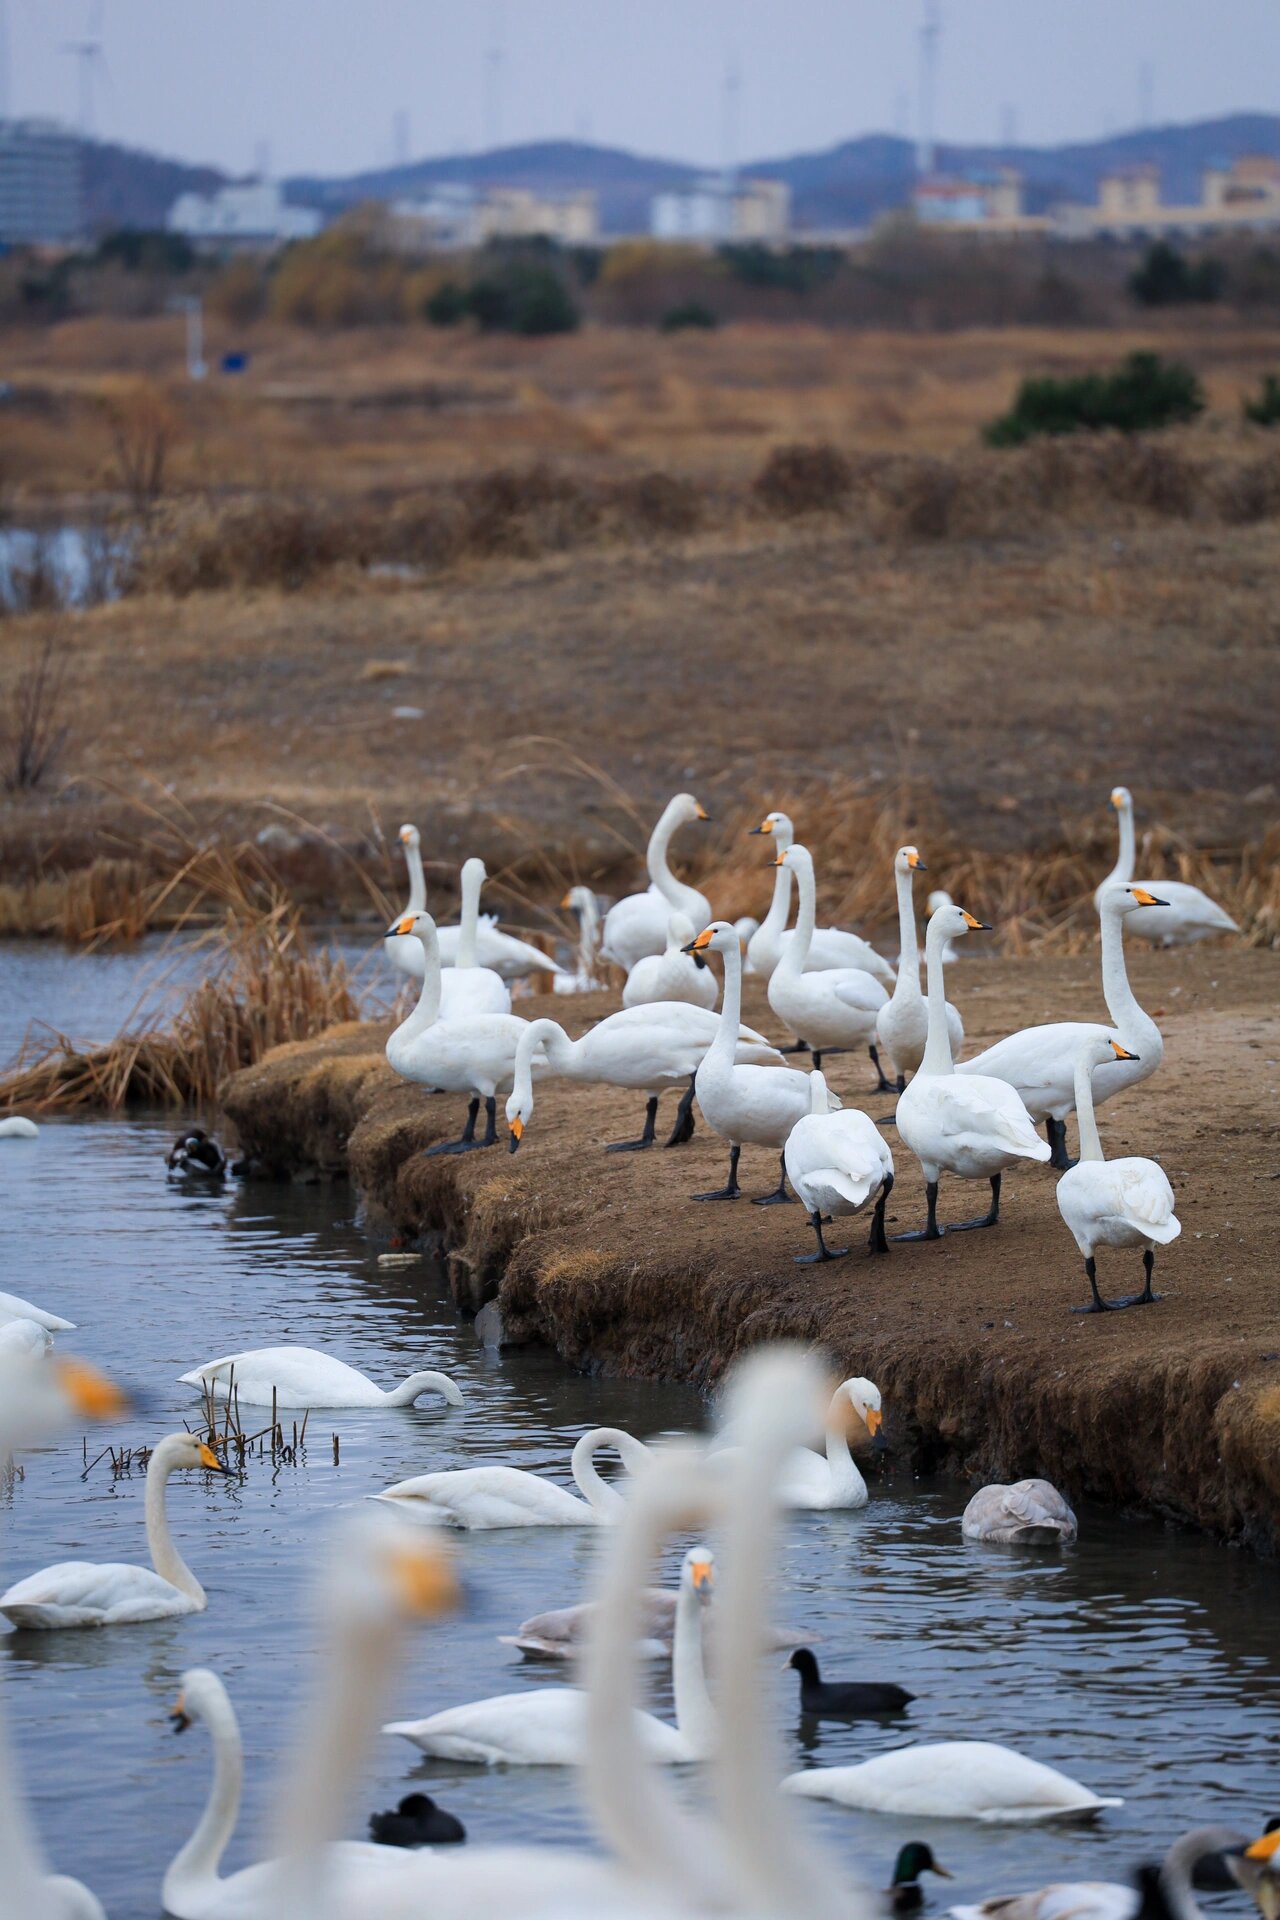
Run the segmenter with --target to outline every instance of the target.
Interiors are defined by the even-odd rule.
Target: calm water
[[[296,1469],[253,1466],[243,1487],[176,1475],[168,1499],[175,1536],[210,1593],[205,1615],[108,1632],[0,1636],[0,1683],[25,1785],[57,1868],[86,1878],[116,1920],[155,1915],[162,1872],[202,1806],[211,1755],[201,1729],[175,1740],[165,1720],[183,1667],[206,1663],[227,1680],[247,1746],[246,1813],[226,1866],[254,1857],[259,1817],[312,1649],[300,1591],[323,1516],[410,1472],[503,1458],[566,1480],[570,1444],[586,1424],[615,1423],[647,1435],[703,1424],[704,1407],[689,1390],[577,1378],[551,1356],[485,1354],[426,1268],[380,1271],[344,1190],[233,1186],[213,1194],[167,1182],[162,1163],[172,1124],[139,1120],[49,1124],[36,1143],[0,1143],[0,1282],[77,1320],[76,1347],[152,1397],[122,1434],[140,1444],[178,1426],[193,1404],[175,1377],[197,1361],[243,1346],[295,1341],[330,1348],[387,1384],[419,1365],[443,1367],[461,1382],[466,1408],[345,1412],[313,1418],[306,1461]],[[1173,1529],[1085,1511],[1081,1545],[1060,1555],[1014,1555],[962,1545],[958,1488],[918,1482],[892,1463],[860,1515],[796,1516],[785,1531],[778,1615],[799,1635],[816,1635],[829,1674],[895,1679],[920,1696],[905,1722],[803,1733],[780,1655],[762,1669],[793,1764],[850,1762],[908,1739],[980,1737],[1009,1742],[1128,1802],[1091,1833],[922,1824],[963,1899],[1067,1876],[1119,1876],[1186,1827],[1212,1816],[1256,1831],[1280,1801],[1272,1753],[1280,1729],[1274,1569]],[[468,1611],[418,1636],[394,1693],[397,1716],[564,1678],[526,1664],[496,1641],[530,1612],[579,1598],[601,1542],[589,1533],[536,1530],[475,1535],[462,1543]],[[63,1557],[145,1560],[141,1474],[113,1481],[103,1460],[84,1479],[80,1438],[34,1457],[0,1508],[0,1571],[6,1581]],[[553,1769],[488,1771],[425,1761],[403,1742],[381,1740],[363,1779],[363,1807],[387,1806],[420,1780],[483,1841],[586,1838],[571,1777]],[[909,1824],[816,1807],[812,1815],[843,1855],[882,1882]],[[670,1712],[670,1685],[655,1673],[655,1706]],[[341,1466],[334,1468],[329,1435],[341,1432]],[[668,1576],[687,1541],[667,1553]]]

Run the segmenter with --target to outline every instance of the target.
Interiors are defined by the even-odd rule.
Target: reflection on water
[[[119,1631],[0,1637],[0,1678],[26,1781],[59,1868],[85,1876],[117,1920],[154,1915],[163,1868],[192,1825],[208,1783],[209,1745],[200,1731],[175,1742],[165,1718],[182,1667],[207,1663],[227,1680],[245,1731],[248,1810],[227,1864],[250,1860],[261,1838],[260,1810],[312,1645],[300,1590],[320,1522],[333,1508],[414,1471],[503,1458],[566,1480],[570,1444],[586,1424],[613,1423],[647,1434],[700,1424],[704,1409],[690,1390],[576,1377],[550,1355],[484,1353],[424,1268],[379,1270],[344,1190],[236,1186],[213,1193],[165,1181],[169,1125],[136,1121],[50,1124],[37,1142],[0,1148],[5,1284],[77,1320],[76,1347],[152,1395],[123,1437],[153,1441],[192,1408],[176,1376],[198,1361],[244,1346],[293,1341],[327,1347],[387,1385],[418,1366],[442,1367],[459,1378],[468,1404],[313,1416],[304,1464],[276,1473],[255,1464],[242,1488],[176,1475],[168,1493],[174,1535],[210,1594],[206,1614]],[[1113,1877],[1206,1816],[1257,1830],[1278,1799],[1271,1756],[1279,1726],[1273,1568],[1158,1524],[1084,1511],[1080,1546],[1063,1554],[1015,1554],[961,1543],[962,1489],[923,1483],[890,1462],[862,1514],[795,1516],[778,1557],[778,1617],[816,1636],[828,1675],[896,1680],[919,1696],[905,1718],[883,1724],[800,1726],[794,1678],[773,1655],[759,1676],[778,1714],[788,1764],[849,1762],[910,1739],[984,1737],[1013,1744],[1128,1802],[1091,1833],[939,1827],[929,1835],[963,1898],[1065,1876]],[[586,1530],[478,1534],[464,1543],[468,1611],[420,1636],[394,1694],[399,1717],[562,1677],[555,1669],[526,1666],[496,1639],[531,1612],[579,1598],[600,1542]],[[103,1460],[86,1475],[79,1438],[31,1458],[0,1512],[4,1580],[64,1557],[136,1560],[145,1555],[141,1473],[113,1481]],[[482,1840],[578,1840],[585,1832],[570,1779],[551,1769],[485,1771],[424,1759],[404,1743],[381,1740],[365,1775],[360,1805],[387,1806],[420,1779]],[[846,1858],[882,1883],[911,1823],[805,1807]],[[670,1682],[655,1673],[655,1705],[670,1712]],[[669,1576],[687,1540],[667,1552]]]

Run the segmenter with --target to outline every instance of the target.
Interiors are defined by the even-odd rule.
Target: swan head
[[[482,887],[487,878],[487,871],[483,860],[477,856],[471,856],[463,864],[460,871],[460,877],[463,882],[472,882]]]
[[[406,823],[400,827],[398,836],[401,844],[406,847],[410,847],[416,849],[420,847],[420,834],[416,826]]]
[[[376,1638],[391,1630],[444,1616],[460,1603],[461,1589],[450,1549],[436,1529],[411,1527],[382,1507],[369,1506],[343,1517],[330,1539],[320,1584],[321,1603],[340,1631]]]
[[[676,824],[689,824],[700,821],[708,821],[711,817],[694,796],[688,793],[680,793],[673,797],[668,809]]]
[[[779,848],[784,849],[794,843],[794,830],[791,820],[784,812],[774,810],[766,815],[760,825],[748,831],[752,834],[772,837]]]
[[[174,1732],[179,1734],[187,1730],[198,1720],[208,1721],[211,1717],[230,1708],[230,1701],[222,1680],[209,1668],[193,1668],[182,1673],[179,1678],[179,1691],[169,1717]]]
[[[1142,885],[1117,883],[1107,887],[1102,894],[1099,909],[1100,913],[1109,913],[1114,916],[1125,916],[1140,908],[1152,906],[1165,906],[1169,904]]]
[[[152,1456],[153,1460],[163,1451],[164,1460],[175,1469],[202,1469],[226,1476],[231,1471],[200,1435],[184,1431],[169,1436],[159,1443]]]
[[[687,954],[692,954],[695,958],[710,951],[726,954],[730,952],[740,952],[740,945],[735,928],[728,922],[716,921],[709,924],[680,950]]]
[[[929,923],[929,935],[947,942],[976,930],[990,930],[989,923],[983,923],[965,909],[952,903],[940,907],[931,915]]]
[[[1114,1060],[1125,1061],[1136,1061],[1140,1059],[1139,1055],[1127,1049],[1104,1029],[1099,1028],[1081,1042],[1077,1058],[1091,1069]]]
[[[795,872],[806,872],[811,875],[814,870],[813,859],[808,849],[800,843],[794,842],[786,847],[780,847],[772,866],[785,867]]]
[[[899,874],[910,874],[917,871],[924,872],[928,870],[916,847],[908,845],[899,848],[895,856],[895,872]]]
[[[398,916],[387,929],[384,938],[399,936],[415,936],[426,942],[428,938],[434,940],[436,936],[435,923],[432,916],[424,911],[418,911]]]
[[[1116,786],[1112,791],[1109,797],[1111,807],[1120,812],[1132,810],[1132,797],[1130,792],[1125,786]]]
[[[575,885],[566,892],[560,903],[561,910],[571,910],[580,915],[590,915],[598,912],[593,891],[582,885]]]
[[[686,1553],[682,1562],[681,1585],[694,1593],[702,1605],[708,1604],[714,1589],[714,1556],[706,1546],[695,1546]]]
[[[864,1425],[873,1441],[877,1439],[883,1424],[881,1393],[875,1383],[864,1377],[846,1379],[836,1390],[833,1400],[833,1406],[843,1398],[847,1401]]]

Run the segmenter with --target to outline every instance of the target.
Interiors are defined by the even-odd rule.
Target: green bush
[[[462,321],[470,310],[469,296],[466,290],[456,282],[446,280],[434,290],[425,303],[425,316],[432,325],[443,327],[455,325]]]
[[[503,331],[529,336],[539,336],[572,331],[578,326],[580,316],[567,288],[554,268],[535,259],[513,258],[474,280],[467,295],[468,309],[484,331]]]
[[[749,286],[774,288],[803,294],[830,281],[838,271],[843,257],[838,248],[794,247],[780,252],[756,242],[723,245],[718,252],[734,278]]]
[[[1280,376],[1268,374],[1263,377],[1260,392],[1256,398],[1245,398],[1242,404],[1244,416],[1248,421],[1263,427],[1280,426]]]
[[[1114,429],[1130,434],[1192,420],[1204,409],[1204,397],[1198,380],[1190,368],[1179,362],[1165,362],[1151,352],[1135,352],[1114,372],[1059,379],[1048,376],[1023,380],[1011,411],[987,425],[983,437],[991,447],[1019,446],[1037,436]]]
[[[669,308],[663,315],[659,324],[663,333],[689,329],[714,330],[719,324],[716,314],[703,303],[695,299],[687,299]]]
[[[1128,285],[1131,296],[1141,304],[1151,306],[1212,302],[1221,298],[1226,284],[1226,270],[1220,261],[1209,257],[1193,265],[1168,242],[1156,241],[1149,249],[1141,265],[1130,277]]]

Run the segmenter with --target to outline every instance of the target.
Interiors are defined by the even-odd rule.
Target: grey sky
[[[453,0],[101,0],[107,74],[96,90],[95,129],[102,135],[173,155],[248,171],[263,140],[277,172],[346,172],[387,162],[393,156],[393,116],[406,109],[414,157],[484,145],[495,121],[485,80],[485,49],[498,37],[503,48],[497,121],[503,142],[571,135],[702,163],[724,157],[724,75],[731,60],[740,70],[736,146],[741,158],[817,148],[869,130],[914,131],[918,36],[923,0]],[[1018,138],[1036,144],[1094,136],[1138,122],[1145,64],[1156,119],[1192,119],[1241,108],[1280,109],[1280,0],[943,0],[937,122],[943,139],[995,140],[1014,115]],[[77,95],[73,61],[61,45],[87,31],[95,0],[0,0],[8,24],[10,109],[75,119]]]

